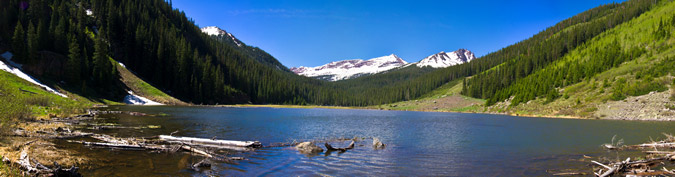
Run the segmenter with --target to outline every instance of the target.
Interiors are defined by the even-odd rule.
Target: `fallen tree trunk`
[[[586,173],[580,172],[565,172],[561,173],[557,173],[551,174],[554,176],[571,176],[586,175]]]
[[[35,167],[33,167],[30,163],[30,159],[27,154],[26,152],[21,152],[20,157],[17,163],[18,164],[24,169],[30,173],[34,173],[40,171]]]
[[[206,152],[202,150],[196,149],[190,146],[186,145],[181,145],[181,149],[185,149],[184,150],[200,154],[207,157],[211,158],[215,157],[209,153]]]
[[[95,142],[77,141],[68,141],[71,142],[78,143],[89,146],[101,146],[117,148],[137,149],[146,149],[145,147],[138,145],[120,144],[111,143]]]
[[[650,154],[667,154],[665,155],[671,154],[675,154],[675,151],[670,152],[672,151],[645,151],[645,153]]]
[[[97,142],[77,141],[69,141],[67,142],[79,143],[88,146],[98,146],[114,148],[131,149],[145,150],[143,149],[152,150],[164,150],[168,151],[173,149],[169,146],[162,145],[158,145],[150,144],[152,145],[132,144],[121,144],[111,143]]]
[[[606,177],[611,175],[619,171],[625,164],[627,162],[631,159],[630,158],[623,162],[612,164],[612,166],[605,165],[596,161],[592,161],[592,162],[601,166],[607,169],[608,170],[603,173],[602,170],[595,174],[600,177]]]
[[[181,145],[180,148],[189,152],[197,153],[198,154],[204,156],[208,158],[213,158],[215,159],[224,161],[228,163],[233,163],[233,160],[244,160],[244,158],[242,157],[228,157],[224,156],[209,152],[208,151],[193,147],[194,146],[185,145]]]
[[[639,147],[675,147],[675,143],[667,142],[668,143],[663,142],[665,143],[647,143],[636,145]]]
[[[218,145],[205,144],[191,143],[185,143],[181,142],[179,143],[196,146],[213,148],[220,149],[225,149],[235,151],[240,151],[244,152],[247,151],[251,151],[255,149],[252,147],[244,147],[236,146]]]
[[[177,137],[166,135],[161,135],[159,136],[160,140],[162,140],[172,142],[178,142],[196,144],[203,144],[216,145],[227,146],[248,147],[261,147],[261,143],[257,141],[241,141],[227,140],[207,139],[203,138],[185,137]]]

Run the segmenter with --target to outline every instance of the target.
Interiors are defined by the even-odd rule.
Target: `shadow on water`
[[[147,176],[156,175],[179,176],[223,175],[234,176],[287,175],[338,175],[343,176],[388,175],[495,176],[544,176],[556,171],[579,169],[590,172],[589,159],[612,158],[623,158],[632,154],[618,154],[601,149],[599,145],[609,142],[614,135],[624,139],[626,144],[635,144],[662,137],[661,132],[672,133],[675,122],[645,122],[528,118],[499,115],[360,110],[303,109],[186,107],[158,106],[154,107],[119,106],[106,109],[126,111],[134,111],[163,116],[134,116],[126,114],[105,115],[93,121],[100,124],[106,123],[132,127],[137,126],[158,125],[153,129],[128,129],[82,130],[124,137],[148,137],[177,132],[173,135],[236,140],[255,140],[266,144],[307,140],[321,140],[358,137],[377,137],[388,146],[379,151],[372,148],[372,139],[357,141],[355,148],[344,152],[335,151],[309,155],[301,154],[290,147],[263,148],[254,151],[242,152],[222,150],[216,152],[230,156],[243,157],[247,159],[236,163],[215,162],[211,167],[194,170],[189,167],[204,158],[186,153],[171,153],[144,151],[133,151],[86,147],[79,144],[56,140],[59,147],[76,150],[82,155],[96,159],[94,164],[83,165],[83,174],[87,176]],[[346,147],[351,141],[331,142],[334,147]],[[318,145],[325,149],[322,142]]]

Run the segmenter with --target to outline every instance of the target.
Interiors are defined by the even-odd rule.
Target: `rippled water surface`
[[[96,132],[120,136],[149,137],[179,131],[173,135],[234,140],[255,140],[267,144],[305,140],[323,140],[358,137],[370,138],[377,137],[388,146],[383,150],[372,149],[372,138],[356,142],[357,147],[344,153],[335,152],[305,155],[287,147],[265,148],[247,152],[217,151],[230,156],[244,157],[248,159],[234,163],[215,162],[211,169],[191,170],[188,165],[200,161],[202,157],[192,156],[188,153],[163,153],[143,151],[131,151],[84,147],[78,144],[61,142],[59,146],[77,150],[84,155],[97,160],[95,166],[81,170],[85,176],[149,176],[153,175],[174,176],[196,176],[215,175],[238,176],[361,176],[368,175],[401,176],[533,176],[552,175],[546,170],[585,169],[590,172],[587,162],[583,161],[583,154],[593,157],[624,158],[616,154],[602,150],[599,145],[610,141],[613,135],[623,138],[628,145],[645,142],[651,138],[662,138],[661,132],[675,133],[675,122],[644,122],[532,118],[499,115],[362,110],[245,108],[187,107],[146,107],[120,106],[106,109],[126,111],[135,111],[152,114],[165,114],[169,116],[133,116],[126,114],[104,116],[98,122],[114,123],[126,126],[160,125],[160,129],[130,129],[96,130]],[[336,147],[347,146],[349,142],[331,142]]]

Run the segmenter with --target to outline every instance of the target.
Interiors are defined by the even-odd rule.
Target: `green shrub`
[[[549,103],[553,101],[559,97],[560,97],[560,96],[557,90],[555,89],[550,89],[546,96],[546,100],[544,104],[545,104]]]
[[[667,109],[668,108],[670,110],[675,110],[675,105],[670,104],[666,104],[668,105],[665,105]]]
[[[637,96],[647,94],[653,91],[655,91],[659,92],[664,91],[668,89],[665,84],[661,84],[658,80],[654,80],[650,78],[652,77],[646,77],[645,79],[639,82],[636,82],[632,84],[628,87],[627,86],[625,94],[632,96]]]
[[[49,97],[45,96],[32,96],[25,98],[25,103],[29,105],[42,106],[44,107],[49,106],[51,101]]]
[[[610,95],[610,99],[616,101],[622,100],[626,98],[626,97],[624,94],[624,89],[626,81],[626,79],[624,78],[619,78],[616,82],[613,88],[612,94]]]

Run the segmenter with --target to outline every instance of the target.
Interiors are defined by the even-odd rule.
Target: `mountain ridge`
[[[390,55],[378,57],[366,60],[360,59],[355,59],[336,61],[323,65],[315,67],[306,67],[302,66],[298,67],[292,67],[290,70],[299,75],[310,77],[318,77],[323,78],[326,80],[333,81],[342,80],[369,74],[374,74],[382,72],[402,66],[409,63],[394,54],[390,54]]]
[[[277,69],[286,72],[291,72],[288,68],[281,63],[274,57],[260,48],[247,45],[232,34],[221,28],[216,26],[205,26],[207,27],[200,28],[201,32],[208,35],[216,38],[224,43],[228,44],[237,50],[251,58],[258,60],[260,62]]]
[[[459,49],[455,51],[447,53],[443,51],[429,56],[417,62],[410,63],[393,54],[385,56],[373,58],[367,60],[359,59],[353,59],[334,61],[320,66],[312,67],[299,66],[290,68],[291,71],[299,75],[331,81],[335,81],[355,78],[389,71],[393,69],[404,68],[413,65],[415,65],[420,68],[424,67],[439,68],[443,68],[455,65],[469,62],[476,58],[472,51],[465,49]]]
[[[466,49],[459,49],[449,53],[442,51],[436,54],[427,57],[417,62],[416,66],[421,67],[426,67],[426,66],[434,68],[443,68],[464,63],[467,63],[475,59],[476,59],[474,53]]]

